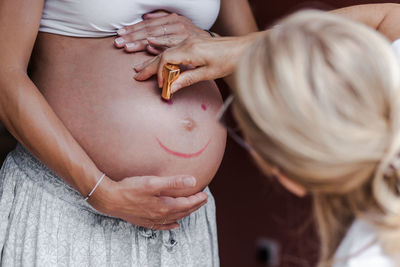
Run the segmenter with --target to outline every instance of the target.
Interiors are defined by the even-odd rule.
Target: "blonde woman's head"
[[[330,259],[351,221],[356,217],[365,214],[376,214],[380,223],[391,226],[400,220],[400,205],[398,171],[390,169],[390,164],[400,150],[400,67],[388,41],[371,29],[359,24],[331,14],[315,11],[301,11],[283,20],[267,34],[253,45],[242,59],[236,73],[236,101],[234,107],[235,114],[247,139],[263,162],[276,166],[294,182],[304,187],[314,196],[316,213],[323,245],[322,262]]]

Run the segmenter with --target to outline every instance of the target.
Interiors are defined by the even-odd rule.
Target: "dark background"
[[[258,171],[247,153],[229,139],[225,156],[220,169],[216,177],[210,186],[217,203],[217,214],[221,267],[235,267],[270,266],[265,263],[267,258],[274,259],[273,252],[277,250],[278,262],[276,266],[287,267],[292,267],[314,266],[318,255],[318,240],[315,233],[311,209],[311,202],[309,198],[300,199],[289,194],[275,180],[266,178]],[[306,1],[284,0],[277,1],[255,0],[250,0],[259,28],[263,29],[280,17],[299,9],[312,7],[327,10],[355,4],[376,3],[383,3],[386,1],[356,1],[352,0],[332,1]],[[6,155],[15,145],[15,141],[0,124],[0,163]],[[260,248],[270,243],[275,244],[270,255]],[[225,93],[228,88],[220,81],[222,89]]]

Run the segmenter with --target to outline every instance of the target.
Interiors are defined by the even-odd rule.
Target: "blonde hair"
[[[315,212],[322,246],[319,266],[330,265],[336,249],[354,218],[364,216],[378,227],[379,240],[387,254],[400,249],[400,196],[397,187],[400,183],[399,170],[393,170],[388,174],[392,161],[400,151],[400,67],[389,43],[375,31],[364,26],[335,15],[318,11],[300,11],[279,22],[278,26],[254,43],[242,59],[236,72],[236,87],[234,91],[237,97],[234,107],[234,113],[246,137],[263,160],[279,167],[290,179],[303,186],[313,195]]]

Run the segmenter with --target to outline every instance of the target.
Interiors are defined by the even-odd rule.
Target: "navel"
[[[194,120],[190,118],[186,118],[182,120],[183,127],[188,131],[190,132],[190,131],[194,130],[194,129],[196,126],[196,124]]]

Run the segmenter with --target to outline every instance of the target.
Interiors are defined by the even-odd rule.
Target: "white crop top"
[[[220,6],[220,0],[112,0],[46,0],[43,10],[39,31],[69,36],[82,37],[101,37],[115,35],[117,30],[125,26],[131,25],[142,21],[142,15],[157,10],[164,10],[182,15],[190,19],[198,27],[204,29],[209,29],[214,23],[218,15]]]

